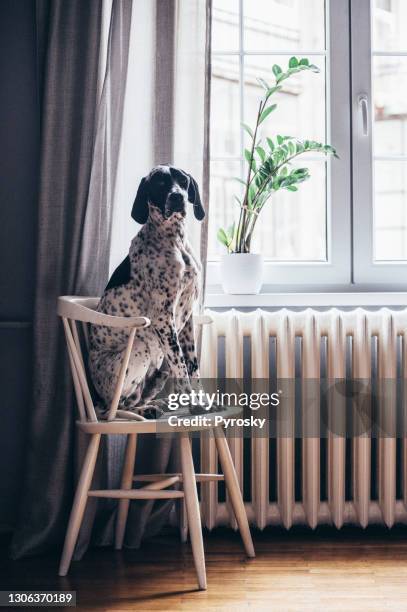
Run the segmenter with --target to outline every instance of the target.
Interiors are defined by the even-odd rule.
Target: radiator
[[[365,526],[375,523],[381,523],[391,527],[394,523],[407,523],[407,438],[399,435],[373,438],[369,433],[359,433],[350,438],[329,432],[323,439],[317,435],[299,439],[292,435],[276,436],[274,440],[258,437],[247,440],[231,436],[228,440],[245,500],[246,509],[251,524],[261,529],[269,525],[291,526],[297,524],[315,527],[321,524],[332,524],[339,528],[346,524]],[[206,311],[214,321],[203,328],[201,363],[201,377],[210,379],[222,376],[239,380],[248,375],[256,379],[268,379],[272,366],[278,379],[300,378],[300,385],[308,379],[319,379],[322,366],[328,379],[343,380],[349,377],[368,380],[374,376],[378,385],[380,380],[401,381],[402,391],[407,377],[407,310],[382,309],[370,312],[362,309],[317,311],[310,309],[299,312],[284,309],[274,312],[258,310],[248,313],[231,310],[224,312]],[[220,483],[201,483],[200,497],[203,523],[209,529],[222,525],[236,526]],[[203,472],[214,473],[219,466],[213,439],[205,437],[200,442],[200,467]],[[396,419],[395,403],[405,400],[391,392],[386,399],[386,415]],[[292,413],[292,418],[299,418],[292,405],[284,408]]]

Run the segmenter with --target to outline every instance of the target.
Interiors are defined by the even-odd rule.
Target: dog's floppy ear
[[[148,188],[147,190],[148,183],[146,178],[143,178],[140,183],[132,209],[131,214],[132,217],[137,223],[142,224],[146,223],[149,214],[148,205]]]
[[[201,221],[205,216],[205,212],[202,204],[198,186],[194,178],[189,174],[190,182],[188,192],[188,199],[193,205],[194,210],[194,214],[197,220]]]

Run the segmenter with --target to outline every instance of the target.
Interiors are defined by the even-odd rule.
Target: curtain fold
[[[206,289],[207,271],[208,239],[210,207],[210,128],[211,106],[211,73],[212,67],[211,63],[212,41],[212,0],[207,0],[206,5],[206,29],[205,52],[205,74],[204,97],[204,129],[203,152],[202,185],[202,200],[204,203],[206,215],[201,225],[200,234],[200,257],[202,268],[201,289],[198,307],[200,313],[202,314],[204,310]],[[197,340],[197,352],[198,362],[200,362],[202,343],[202,325],[198,331]]]
[[[19,520],[11,545],[11,557],[18,558],[54,549],[62,544],[72,500],[74,481],[74,410],[71,380],[62,329],[56,314],[57,295],[81,292],[90,295],[100,291],[107,279],[109,228],[111,213],[109,195],[115,176],[117,142],[120,137],[120,110],[126,79],[117,81],[115,72],[119,70],[123,74],[126,63],[127,19],[131,10],[131,0],[113,0],[110,41],[102,96],[98,101],[98,74],[100,62],[103,5],[101,0],[37,0],[38,75],[41,122],[40,181],[38,201],[38,226],[35,305],[33,331],[34,357],[33,393],[26,447],[26,466]],[[113,57],[113,49],[118,36],[122,55]]]
[[[106,63],[100,100],[96,120],[96,125],[88,200],[82,235],[81,250],[75,293],[79,295],[101,295],[109,274],[109,257],[112,223],[112,213],[122,132],[122,121],[126,87],[132,11],[132,0],[115,0],[111,7]]]

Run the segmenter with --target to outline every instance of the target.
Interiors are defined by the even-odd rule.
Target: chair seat
[[[205,413],[198,415],[188,414],[190,415],[183,414],[178,416],[176,412],[166,414],[164,418],[155,420],[155,419],[141,421],[128,419],[129,420],[117,418],[111,421],[77,421],[76,424],[84,433],[91,434],[135,434],[148,433],[153,434],[160,433],[176,433],[211,430],[222,425],[216,418],[220,416],[225,419],[235,418],[242,413],[242,407],[230,407],[220,412]],[[172,425],[168,423],[168,417],[176,417],[176,425]]]

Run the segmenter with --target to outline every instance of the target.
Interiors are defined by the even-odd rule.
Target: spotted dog
[[[172,166],[161,165],[154,168],[140,183],[131,214],[134,220],[143,225],[131,243],[129,254],[114,272],[99,302],[98,311],[109,315],[132,316],[147,316],[151,321],[151,326],[137,332],[131,355],[119,404],[119,411],[126,410],[152,418],[161,415],[163,406],[162,401],[155,399],[169,376],[184,383],[198,376],[198,366],[195,351],[192,314],[194,302],[198,298],[200,266],[186,237],[185,220],[188,203],[192,204],[195,216],[200,221],[205,215],[196,181],[190,175]],[[95,388],[103,402],[100,412],[101,416],[105,415],[112,398],[128,338],[129,331],[101,326],[91,326],[89,338],[89,368]]]

